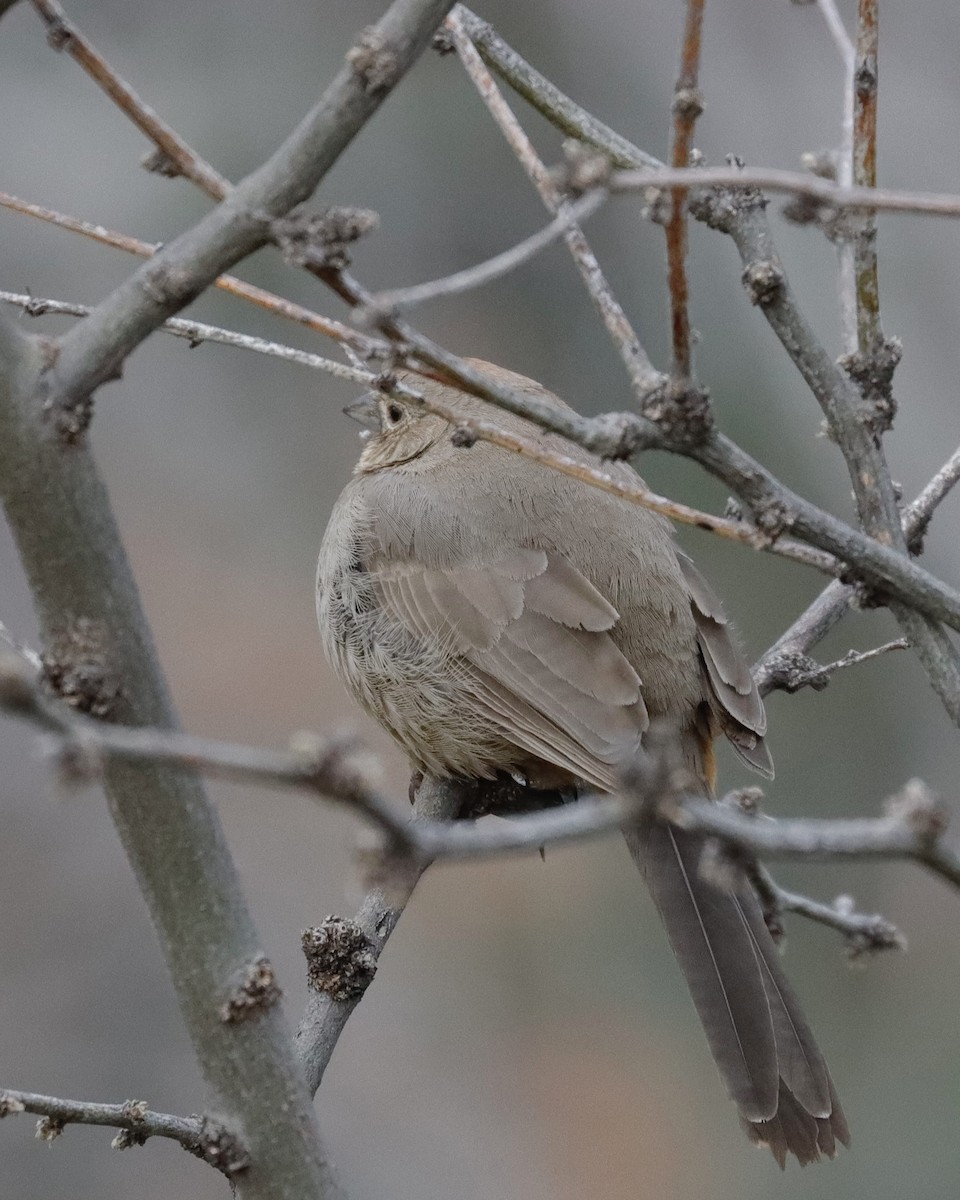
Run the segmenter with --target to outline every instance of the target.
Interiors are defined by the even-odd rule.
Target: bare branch
[[[685,263],[687,248],[687,192],[679,187],[672,190],[670,217],[666,225],[666,236],[673,353],[672,376],[674,383],[685,383],[692,378],[691,330],[688,308],[688,286]],[[687,0],[680,69],[674,92],[672,107],[671,165],[675,168],[687,168],[690,164],[695,123],[703,108],[703,100],[698,84],[702,25],[705,0]]]
[[[457,4],[453,14],[459,21],[485,63],[522,97],[562,132],[608,154],[614,165],[626,169],[637,167],[660,168],[663,164],[631,143],[571,100],[508,45],[493,29],[462,4]]]
[[[548,225],[515,246],[483,262],[449,276],[405,288],[393,289],[373,294],[373,307],[380,310],[399,311],[416,306],[427,301],[457,294],[480,287],[515,270],[566,234],[572,226],[587,219],[601,207],[606,197],[603,189],[596,189],[572,203],[563,207]]]
[[[492,117],[549,211],[558,212],[564,202],[562,193],[485,66],[479,53],[465,30],[463,9],[459,7],[447,18],[446,25],[463,66]],[[590,246],[580,229],[572,228],[565,235],[565,242],[593,304],[624,364],[637,401],[641,403],[663,383],[662,376],[656,371],[623,309],[617,300]],[[605,161],[598,177],[605,177],[607,166]],[[585,165],[589,174],[595,168]]]
[[[857,595],[857,589],[834,580],[816,599],[754,666],[753,673],[761,694],[765,695],[781,686],[783,662],[789,663],[797,657],[803,658],[827,634],[849,609]],[[905,539],[913,552],[917,551],[936,508],[960,478],[960,449],[958,449],[911,504],[903,511],[902,520]]]
[[[851,81],[854,109],[853,184],[875,189],[877,181],[878,20],[876,0],[860,0],[855,68]],[[880,322],[879,288],[876,243],[877,230],[875,214],[869,210],[864,216],[854,241],[859,352],[866,356],[876,355],[884,344]]]
[[[142,1145],[151,1137],[162,1137],[176,1141],[186,1150],[214,1166],[232,1180],[250,1167],[250,1158],[239,1138],[210,1117],[184,1117],[152,1111],[141,1100],[129,1100],[119,1104],[80,1101],[9,1089],[0,1089],[0,1119],[21,1113],[29,1113],[40,1116],[36,1137],[49,1142],[61,1134],[66,1125],[75,1124],[115,1128],[120,1130],[110,1145],[115,1149],[125,1149]]]
[[[363,970],[344,971],[342,957],[333,971],[328,955],[326,963],[317,963],[319,938],[305,935],[304,944],[308,957],[312,990],[297,1032],[296,1045],[310,1093],[316,1092],[344,1027],[373,976],[379,956],[398,922],[422,873],[429,864],[429,858],[423,854],[413,858],[408,857],[397,868],[390,870],[386,884],[375,884],[367,894],[349,925],[354,935],[349,943],[351,955],[364,955]],[[417,791],[411,828],[427,823],[432,828],[442,828],[444,823],[457,817],[462,810],[465,784],[426,778]],[[343,987],[344,974],[351,978],[351,986]]]
[[[932,516],[935,509],[960,479],[960,448],[958,448],[903,514],[903,522],[905,535],[912,552],[919,553]]]
[[[170,318],[160,327],[161,331],[188,341],[193,348],[209,341],[281,359],[322,371],[333,376],[362,386],[370,384],[377,377],[367,370],[355,368],[297,348],[202,322],[179,318]],[[27,316],[38,317],[49,314],[85,317],[91,311],[90,306],[0,290],[0,302],[16,306]],[[4,632],[0,626],[0,638]]]
[[[185,143],[103,58],[93,45],[68,18],[57,0],[31,0],[47,27],[49,44],[57,51],[66,50],[147,137],[162,151],[174,172],[184,176],[199,186],[215,200],[222,200],[229,190],[230,184]]]
[[[819,691],[827,686],[832,675],[843,669],[858,665],[893,651],[908,649],[910,645],[903,639],[898,639],[864,652],[850,650],[844,657],[828,664],[819,664],[802,652],[783,651],[766,662],[763,683],[764,694],[777,688],[792,694],[807,686]]]
[[[755,862],[747,866],[747,873],[760,898],[767,924],[775,938],[782,935],[781,916],[790,911],[843,934],[851,959],[886,950],[901,950],[906,948],[906,939],[895,925],[879,914],[864,914],[856,911],[851,897],[845,895],[837,897],[833,904],[829,905],[781,887],[762,864]]]
[[[303,306],[230,275],[222,275],[214,281],[213,286],[350,347],[364,357],[374,357],[387,351],[386,343],[375,340],[342,323],[323,316]],[[144,258],[151,258],[161,247],[103,227],[18,198],[0,191],[0,206],[36,218],[65,230]]]

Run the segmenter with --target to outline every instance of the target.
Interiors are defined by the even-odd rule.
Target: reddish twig
[[[231,184],[199,155],[148,105],[104,58],[84,34],[69,20],[57,0],[32,0],[35,8],[47,26],[49,43],[57,50],[66,50],[73,58],[164,155],[164,173],[182,175],[196,184],[210,197],[219,201],[229,192]]]
[[[675,187],[672,192],[671,213],[666,228],[666,235],[673,352],[673,375],[675,380],[688,381],[692,372],[691,333],[688,306],[688,286],[685,265],[687,246],[687,190]],[[698,83],[702,23],[705,0],[688,0],[681,53],[681,63],[672,104],[673,122],[672,129],[671,166],[684,169],[689,165],[695,124],[703,105]]]
[[[877,0],[859,0],[859,10],[856,58],[853,80],[854,115],[853,181],[855,186],[876,188],[877,177],[878,30]],[[857,326],[858,346],[861,354],[870,355],[881,346],[883,338],[880,319],[878,268],[876,248],[876,216],[868,210],[863,216],[854,244],[857,308]]]

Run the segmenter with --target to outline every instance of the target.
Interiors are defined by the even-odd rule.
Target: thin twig
[[[373,339],[350,327],[231,275],[222,275],[214,281],[213,286],[352,348],[364,357],[373,357],[387,353],[387,344]],[[0,207],[36,218],[72,233],[76,233],[102,244],[145,258],[153,257],[161,247],[104,227],[19,198],[0,191]]]
[[[453,295],[478,288],[515,270],[566,234],[572,226],[589,218],[601,207],[606,197],[603,189],[596,189],[561,209],[553,221],[539,231],[507,250],[478,264],[448,276],[417,285],[374,293],[373,304],[374,308],[401,311],[428,301]]]
[[[0,640],[13,650],[37,672],[42,668],[42,659],[38,652],[16,637],[12,633],[4,623],[0,620]]]
[[[564,201],[561,192],[485,65],[464,27],[463,10],[459,7],[447,19],[446,24],[461,62],[491,116],[550,213],[559,211]],[[578,227],[567,230],[564,240],[593,304],[625,366],[636,400],[640,403],[661,385],[662,377],[655,369],[609,283],[587,240]]]
[[[47,26],[49,43],[57,50],[66,50],[133,122],[163,153],[175,172],[189,179],[215,200],[222,200],[230,189],[229,183],[179,137],[137,94],[66,15],[61,5],[54,0],[31,0]]]
[[[201,1146],[203,1121],[196,1117],[185,1117],[152,1111],[141,1101],[135,1100],[114,1104],[73,1100],[11,1089],[0,1089],[0,1118],[22,1113],[30,1113],[45,1118],[38,1127],[37,1136],[43,1140],[51,1140],[67,1123],[117,1128],[130,1136],[117,1135],[113,1143],[113,1148],[122,1149],[143,1144],[149,1137],[162,1137],[175,1140],[192,1153],[202,1154]]]
[[[377,378],[371,371],[352,367],[310,352],[248,334],[184,318],[170,318],[160,327],[161,331],[188,341],[193,348],[209,341],[277,358],[322,371],[340,379],[363,386],[368,386]],[[84,317],[90,313],[90,306],[20,293],[13,293],[0,290],[0,302],[18,307],[26,316],[37,317],[49,314]],[[4,632],[0,626],[0,638]]]
[[[854,106],[853,183],[859,187],[876,188],[877,179],[878,24],[877,0],[859,0],[858,32],[855,64],[851,79],[851,88]],[[883,343],[883,333],[881,328],[877,253],[876,246],[877,230],[875,213],[868,211],[863,216],[854,240],[855,281],[857,304],[857,338],[859,353],[868,358],[878,353]]]
[[[687,187],[692,192],[711,187],[724,187],[738,191],[763,190],[795,194],[820,202],[824,207],[837,210],[873,210],[950,218],[960,218],[960,195],[952,193],[935,193],[855,186],[847,187],[812,175],[771,168],[696,167],[682,169],[661,167],[656,169],[614,171],[608,179],[611,192]]]
[[[781,932],[779,919],[784,913],[791,912],[844,934],[850,958],[887,950],[901,950],[906,948],[906,940],[898,928],[880,914],[867,914],[856,911],[850,896],[840,896],[830,905],[788,890],[779,885],[764,865],[754,861],[747,866],[747,873],[760,898],[765,917],[773,933]]]
[[[675,383],[687,383],[692,377],[691,330],[688,307],[688,286],[685,262],[687,250],[687,192],[681,188],[673,188],[671,195],[671,211],[666,227],[666,237],[673,354],[672,377]],[[705,0],[687,0],[680,66],[672,103],[671,165],[675,168],[687,168],[690,163],[696,119],[702,111],[703,101],[698,84],[702,26]]]
[[[903,514],[904,531],[912,552],[919,553],[932,516],[935,509],[960,479],[960,448],[958,448]]]

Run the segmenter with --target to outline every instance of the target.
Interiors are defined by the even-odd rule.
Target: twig
[[[681,188],[673,188],[670,216],[666,226],[666,237],[673,354],[672,375],[674,383],[686,383],[692,376],[691,330],[688,307],[688,286],[685,264],[687,249],[687,192]],[[680,69],[674,92],[672,107],[671,165],[675,168],[687,168],[690,164],[695,123],[703,108],[703,100],[698,84],[702,25],[705,0],[687,0]]]
[[[596,189],[563,208],[548,225],[509,249],[481,263],[448,276],[413,286],[374,293],[373,308],[399,311],[417,306],[423,302],[457,294],[480,287],[520,267],[563,236],[576,224],[587,219],[601,207],[606,197],[602,189]]]
[[[482,20],[462,4],[457,4],[453,12],[485,63],[522,97],[561,131],[609,154],[612,164],[621,168],[641,167],[659,168],[663,165],[654,157],[645,153],[570,99],[505,42],[488,23]]]
[[[735,191],[763,190],[795,194],[817,201],[827,208],[838,210],[873,210],[950,218],[960,218],[960,195],[949,193],[934,193],[855,186],[845,187],[831,181],[806,174],[771,168],[700,167],[681,169],[660,167],[656,169],[614,171],[609,178],[609,189],[614,193],[621,191],[643,191],[653,188],[687,187],[692,191],[713,187],[731,188]]]
[[[134,123],[163,153],[174,171],[195,183],[214,199],[222,200],[229,190],[230,184],[183,141],[107,62],[88,39],[67,17],[61,5],[54,0],[32,0],[35,8],[47,26],[49,42],[54,49],[67,51]]]
[[[908,649],[909,645],[905,639],[899,639],[863,652],[851,650],[843,657],[828,664],[820,664],[809,658],[802,652],[782,652],[767,664],[763,690],[765,694],[774,688],[793,693],[809,686],[815,690],[823,690],[828,684],[832,675],[839,671],[868,661],[893,651]]]
[[[214,281],[213,286],[350,347],[364,357],[373,357],[387,352],[386,344],[371,338],[350,327],[231,275],[222,275]],[[151,258],[161,247],[106,228],[21,199],[0,191],[0,206],[25,215],[31,216],[65,230],[144,258]]]
[[[14,636],[5,624],[0,620],[0,639],[36,671],[40,670],[42,663],[41,657],[39,653]]]
[[[151,1111],[142,1100],[130,1100],[118,1105],[74,1100],[9,1089],[0,1089],[0,1119],[24,1112],[44,1118],[38,1123],[37,1138],[49,1141],[58,1135],[67,1124],[76,1124],[115,1128],[121,1131],[112,1141],[113,1149],[124,1149],[144,1144],[149,1137],[162,1137],[177,1141],[184,1149],[211,1162],[218,1156],[222,1159],[216,1165],[230,1177],[249,1167],[249,1158],[238,1139],[232,1137],[232,1152],[227,1160],[222,1158],[225,1147],[224,1131],[206,1118],[186,1117]]]
[[[765,653],[753,668],[754,678],[763,696],[781,686],[784,663],[789,664],[798,657],[804,657],[834,626],[848,610],[856,597],[856,589],[836,580],[826,588]],[[905,539],[913,552],[917,553],[935,509],[960,479],[960,449],[959,447],[917,497],[902,513],[902,522]]]
[[[188,341],[193,348],[209,341],[281,359],[322,371],[340,379],[363,386],[375,381],[376,376],[368,370],[352,367],[307,351],[251,335],[193,320],[171,317],[160,327],[161,331]],[[85,317],[90,313],[90,306],[0,290],[0,302],[18,307],[26,316],[37,317],[49,314]]]
[[[903,519],[904,529],[908,544],[913,553],[919,553],[932,516],[935,509],[960,479],[960,447],[930,481],[919,495],[905,511]]]
[[[859,0],[858,31],[855,65],[851,80],[854,110],[854,131],[852,172],[854,185],[875,189],[877,180],[878,27],[877,0]],[[857,305],[857,342],[860,355],[869,358],[879,353],[884,342],[881,325],[876,241],[877,231],[875,214],[868,210],[863,216],[854,240],[855,282]]]
[[[575,227],[567,231],[564,240],[593,304],[624,364],[637,402],[641,403],[662,385],[662,377],[651,362],[581,230]],[[465,29],[463,8],[459,7],[447,18],[446,24],[461,62],[493,119],[549,211],[558,212],[563,202],[562,194],[482,60],[481,56]]]
[[[779,885],[761,863],[753,862],[747,868],[747,873],[759,896],[772,933],[778,933],[782,914],[792,912],[843,934],[851,958],[887,950],[901,950],[906,948],[906,940],[895,925],[879,914],[868,914],[857,912],[849,895],[839,896],[832,905],[825,904],[804,895],[792,892]]]

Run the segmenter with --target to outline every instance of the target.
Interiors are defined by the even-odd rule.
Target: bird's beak
[[[381,425],[376,393],[366,393],[342,409],[344,414],[361,424],[365,429],[371,432],[379,432]]]

